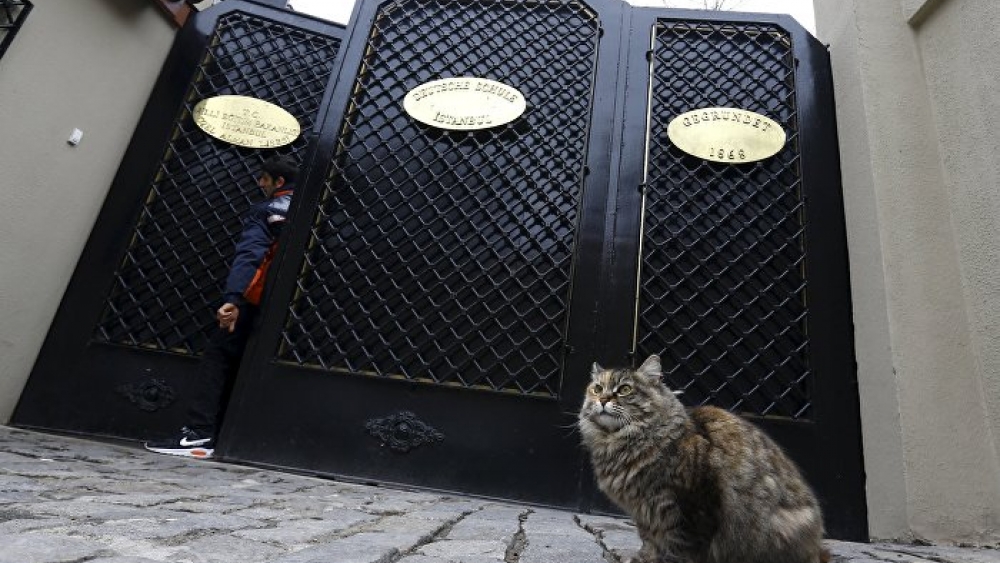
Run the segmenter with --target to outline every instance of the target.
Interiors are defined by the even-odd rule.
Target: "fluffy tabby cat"
[[[685,563],[818,563],[828,561],[830,555],[822,548],[823,522],[816,498],[794,464],[773,441],[751,424],[726,411],[709,406],[687,410],[661,380],[660,357],[652,355],[637,369],[604,369],[595,363],[578,422],[584,445],[589,449],[599,488],[633,518],[643,544],[633,562],[679,561]]]

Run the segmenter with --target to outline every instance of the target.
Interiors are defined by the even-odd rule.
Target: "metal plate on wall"
[[[739,164],[760,161],[777,154],[785,145],[787,135],[780,124],[767,117],[755,112],[733,108],[709,107],[686,112],[677,116],[668,124],[667,133],[671,141],[684,152],[714,162]]]
[[[515,88],[494,80],[472,77],[457,77],[430,81],[410,90],[405,97],[403,103],[405,111],[416,120],[434,127],[451,130],[474,130],[485,129],[510,123],[522,115],[527,107],[524,95]]]
[[[251,148],[273,148],[283,146],[293,142],[300,135],[301,127],[295,117],[281,107],[266,101],[252,97],[233,95],[222,95],[202,100],[194,108],[193,115],[196,125],[211,136],[235,145]]]

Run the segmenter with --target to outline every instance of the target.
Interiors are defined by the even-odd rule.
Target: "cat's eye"
[[[616,389],[616,394],[620,396],[625,396],[631,394],[633,391],[633,387],[628,384],[623,384]]]
[[[604,390],[602,385],[595,383],[596,384],[592,384],[591,389],[592,393],[599,395],[599,394],[603,393]]]

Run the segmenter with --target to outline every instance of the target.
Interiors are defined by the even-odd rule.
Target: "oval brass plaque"
[[[272,148],[289,144],[299,136],[301,129],[295,117],[279,106],[256,98],[232,95],[223,95],[202,100],[194,107],[193,114],[195,123],[208,134],[223,141],[236,145],[251,148]]]
[[[782,149],[786,141],[786,135],[781,125],[765,116],[749,111],[732,108],[709,107],[680,114],[669,123],[667,133],[671,141],[684,152],[710,161],[735,164],[759,161],[773,156]]]
[[[413,118],[427,125],[448,130],[472,130],[485,129],[509,123],[522,115],[526,108],[525,96],[517,89],[494,80],[471,77],[457,77],[430,81],[413,89],[404,96],[403,104],[405,111]]]

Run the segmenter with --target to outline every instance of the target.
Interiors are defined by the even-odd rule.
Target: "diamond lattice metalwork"
[[[213,314],[228,268],[228,261],[241,228],[240,215],[261,196],[254,179],[269,152],[242,148],[209,137],[194,124],[190,112],[199,100],[225,94],[252,96],[279,105],[297,118],[304,131],[312,130],[341,40],[240,12],[221,16],[178,116],[139,217],[127,252],[116,274],[103,317],[94,336],[100,341],[187,354],[201,353],[205,336],[214,323]],[[309,140],[301,135],[295,142],[276,151],[302,160]]]
[[[27,0],[0,0],[0,57],[2,57],[26,19],[32,8],[32,4]]]
[[[368,51],[358,75],[330,170],[279,352],[279,359],[327,370],[505,392],[555,396],[559,391],[579,206],[581,200],[599,30],[596,14],[578,1],[458,1],[399,0],[382,5],[368,39]],[[517,88],[526,95],[528,109],[522,117],[508,125],[477,132],[448,132],[421,125],[403,112],[401,101],[408,90],[430,80],[460,76],[489,78]]]
[[[807,419],[811,413],[811,373],[807,356],[808,340],[804,261],[804,220],[792,49],[788,32],[772,25],[661,21],[657,27],[653,51],[649,146],[636,334],[638,360],[651,353],[661,353],[667,384],[684,391],[688,404],[712,404],[752,414]],[[757,163],[734,165],[712,163],[684,153],[667,141],[665,131],[671,119],[688,110],[712,106],[741,108],[769,116],[784,127],[789,141],[778,155]]]

